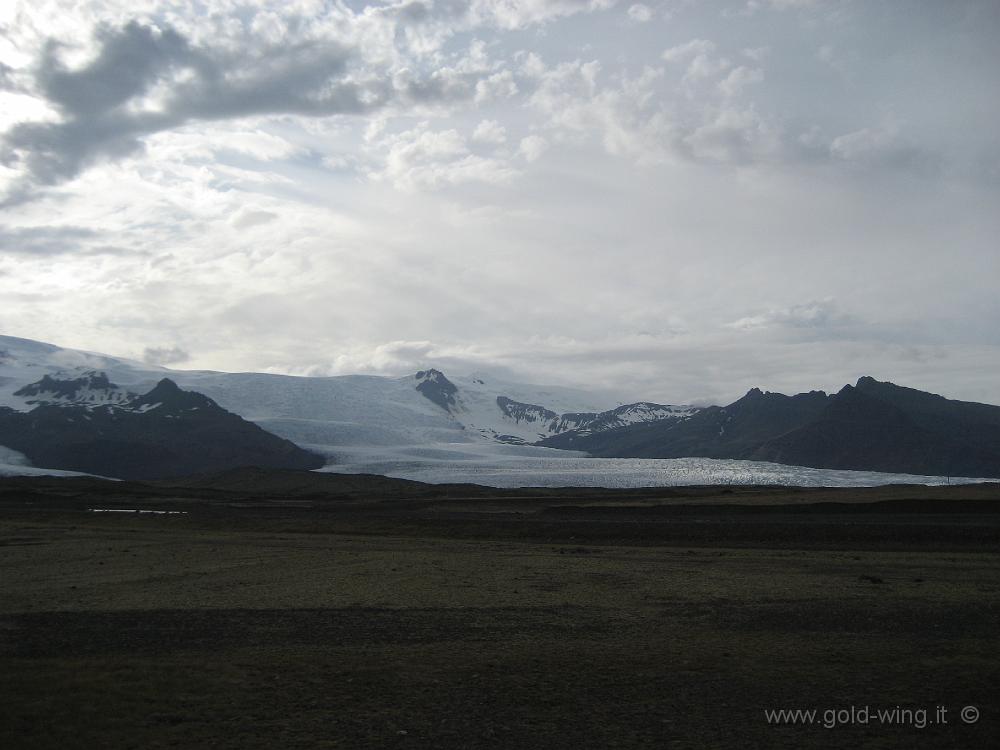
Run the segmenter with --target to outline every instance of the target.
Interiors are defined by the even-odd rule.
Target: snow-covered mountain
[[[221,407],[335,462],[339,455],[369,450],[398,453],[399,449],[461,449],[462,444],[475,451],[484,444],[530,445],[545,438],[572,431],[588,434],[639,422],[686,419],[698,409],[645,403],[615,405],[608,397],[568,388],[511,383],[481,373],[457,378],[432,369],[401,378],[358,375],[327,377],[304,377],[259,373],[232,373],[172,370],[118,357],[69,349],[24,339],[0,336],[0,406],[24,412],[45,404],[91,407],[130,403],[137,393],[147,393],[165,376],[184,389],[206,395]]]
[[[551,389],[485,380],[482,375],[456,379],[457,386],[438,371],[432,370],[427,373],[418,373],[418,378],[433,378],[438,381],[443,380],[454,388],[450,413],[467,428],[489,439],[510,444],[533,444],[551,436],[571,432],[586,435],[632,424],[686,418],[698,411],[698,407],[662,405],[646,402],[606,407],[590,394],[563,389]]]
[[[84,472],[126,479],[151,479],[227,470],[247,466],[288,469],[317,469],[325,465],[325,457],[307,451],[226,410],[202,394],[182,389],[165,377],[143,396],[131,393],[111,382],[105,374],[87,370],[78,377],[46,376],[13,392],[12,397],[24,399],[29,410],[23,411],[7,407],[0,408],[0,444],[15,465]]]
[[[79,376],[65,379],[57,379],[46,373],[40,381],[26,385],[14,392],[14,397],[21,397],[27,406],[34,406],[43,404],[60,405],[76,405],[91,408],[99,406],[110,406],[128,408],[137,395],[112,384],[104,372],[84,371]]]
[[[538,405],[520,403],[501,395],[497,400],[497,404],[504,416],[519,425],[528,425],[533,439],[535,434],[541,439],[569,432],[581,435],[588,435],[636,424],[664,421],[674,421],[689,417],[698,411],[698,407],[662,405],[649,402],[641,402],[623,405],[600,412],[574,412],[558,414]]]

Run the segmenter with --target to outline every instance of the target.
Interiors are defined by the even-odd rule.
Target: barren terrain
[[[7,748],[128,747],[443,747],[988,747],[998,739],[1000,573],[1000,487],[803,490],[775,488],[706,488],[630,491],[445,488],[363,477],[313,479],[307,473],[236,474],[179,484],[102,483],[89,480],[13,479],[0,482],[0,746]],[[824,724],[824,712],[853,708],[926,710],[926,727],[917,721]],[[819,711],[812,726],[774,725],[764,711],[801,708]],[[185,511],[174,515],[96,512],[92,508]],[[965,724],[959,710],[977,706],[979,721]]]

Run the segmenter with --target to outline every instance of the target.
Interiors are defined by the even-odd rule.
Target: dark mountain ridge
[[[34,466],[83,472],[125,479],[151,479],[219,471],[244,466],[292,469],[312,469],[321,467],[325,460],[226,410],[202,394],[182,390],[170,379],[162,379],[152,390],[143,395],[94,404],[87,401],[86,395],[77,402],[42,402],[26,413],[0,407],[0,444],[25,455]],[[47,395],[59,398],[79,397],[82,392],[109,394],[123,393],[103,375],[64,382],[46,375],[42,380],[23,389],[25,395]]]
[[[450,413],[456,408],[456,395],[459,389],[441,372],[433,368],[425,371],[419,371],[415,374],[415,378],[418,382],[416,390],[429,400]]]
[[[692,416],[668,423],[635,424],[593,435],[571,432],[544,440],[539,444],[551,447],[587,451],[595,455],[621,457],[627,451],[628,457],[651,458],[676,458],[694,456],[721,458],[742,458],[769,437],[804,425],[824,408],[829,397],[818,391],[792,396],[761,391],[754,387],[744,397],[725,407],[711,406],[696,412]]]
[[[541,436],[546,432],[556,435],[570,432],[577,437],[638,423],[661,422],[681,419],[698,411],[698,407],[664,405],[651,402],[635,402],[599,412],[569,412],[560,414],[540,405],[521,402],[502,395],[496,398],[496,403],[502,414],[515,423],[537,425]],[[528,441],[512,436],[499,436],[503,441],[519,444],[543,444],[536,441]]]
[[[76,378],[69,379],[52,377],[46,373],[39,381],[27,385],[14,392],[14,395],[24,397],[28,404],[34,404],[53,401],[100,403],[125,403],[136,395],[125,391],[109,380],[105,372],[89,371]]]
[[[677,422],[634,425],[591,435],[567,433],[543,440],[540,445],[585,451],[600,457],[670,458],[693,457],[755,460],[819,468],[979,477],[1000,477],[1000,407],[960,401],[865,377],[832,395],[817,391],[790,396],[751,389],[744,397],[725,407],[710,407]]]

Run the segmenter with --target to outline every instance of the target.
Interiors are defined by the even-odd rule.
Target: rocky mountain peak
[[[168,378],[162,378],[153,389],[144,395],[133,400],[128,406],[138,410],[147,410],[155,408],[165,408],[171,411],[192,410],[205,408],[220,409],[216,403],[206,396],[196,392],[183,390],[175,382]]]
[[[418,371],[414,376],[416,380],[423,382],[449,382],[444,373],[431,367],[430,369]]]
[[[429,369],[416,372],[415,378],[418,382],[415,389],[426,398],[446,411],[451,412],[457,408],[457,398],[458,389],[443,373],[435,369]]]
[[[109,380],[105,372],[87,371],[76,377],[59,377],[46,374],[38,381],[29,384],[14,392],[14,395],[29,399],[28,404],[49,403],[87,405],[122,404],[133,398],[134,394],[128,392]]]

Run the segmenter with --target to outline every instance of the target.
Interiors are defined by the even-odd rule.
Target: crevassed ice
[[[467,453],[460,459],[437,446],[438,450],[402,451],[395,454],[366,455],[360,450],[335,454],[336,464],[326,467],[324,471],[347,473],[371,473],[432,483],[473,483],[496,487],[557,486],[589,486],[627,488],[665,486],[727,484],[742,485],[853,486],[876,486],[888,484],[938,484],[995,481],[981,478],[966,478],[820,469],[760,462],[698,458],[666,459],[617,459],[587,458],[575,453],[565,457],[520,455],[488,456]]]

